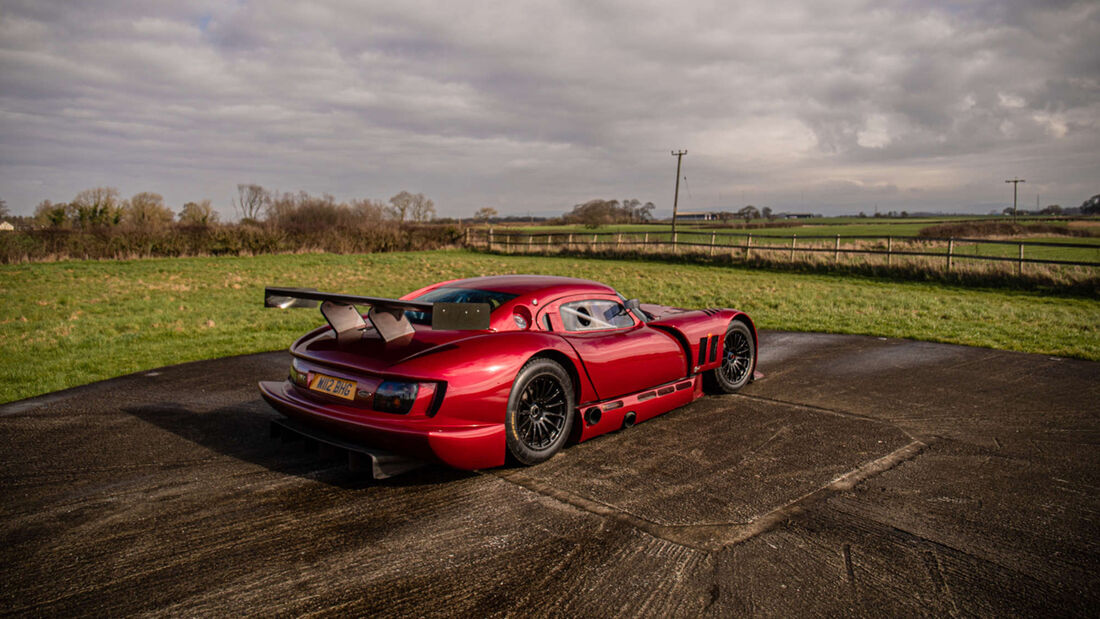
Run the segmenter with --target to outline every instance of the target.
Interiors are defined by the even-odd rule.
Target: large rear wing
[[[382,338],[387,342],[412,334],[414,330],[404,311],[413,311],[431,314],[432,330],[484,330],[489,328],[491,307],[486,303],[466,303],[424,302],[323,292],[310,289],[271,287],[266,287],[264,306],[277,308],[316,307],[320,302],[320,311],[335,332],[340,343],[358,340],[368,325],[357,306],[362,305],[370,306],[367,318]]]

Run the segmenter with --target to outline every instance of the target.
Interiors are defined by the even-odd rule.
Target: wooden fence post
[[[887,237],[887,266],[890,267],[892,260],[892,237]]]
[[[621,233],[617,235],[616,249],[617,251],[621,251],[622,239],[622,235]]]
[[[487,249],[491,252],[493,248],[493,229],[489,228],[487,236]]]
[[[840,236],[839,233],[836,237],[834,251],[834,264],[838,263],[839,259]]]
[[[797,234],[792,235],[791,243],[790,260],[793,261],[795,256],[795,250],[796,246]]]
[[[709,251],[709,255],[713,255],[716,238],[716,233],[712,233],[712,234]]]
[[[464,247],[469,247],[470,235],[470,228],[466,227],[464,231],[464,241],[463,243]]]
[[[948,252],[947,257],[947,271],[950,272],[952,268],[953,249],[954,245],[953,238],[949,238]]]
[[[747,236],[746,251],[745,256],[746,260],[750,258],[751,254],[752,239],[752,235],[750,232]]]
[[[1019,251],[1017,275],[1020,276],[1022,275],[1022,271],[1024,255],[1024,247],[1023,243],[1019,243]]]
[[[571,232],[568,236],[567,241],[567,250],[572,250],[573,242],[573,235]]]
[[[533,245],[533,235],[529,234],[528,237],[528,244],[527,242],[528,248],[528,253],[530,253],[532,249]]]

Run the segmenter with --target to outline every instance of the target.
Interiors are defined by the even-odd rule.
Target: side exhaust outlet
[[[599,407],[593,407],[586,410],[584,414],[584,421],[587,426],[593,426],[599,423],[602,418],[602,413]]]

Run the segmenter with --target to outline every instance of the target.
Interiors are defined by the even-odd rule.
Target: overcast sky
[[[237,183],[255,182],[274,190],[385,200],[402,189],[427,194],[442,216],[468,216],[484,205],[506,214],[556,214],[590,198],[638,198],[671,213],[676,164],[671,149],[685,149],[680,209],[694,210],[756,206],[831,214],[899,210],[986,212],[1012,203],[1010,177],[1022,177],[1020,205],[1077,205],[1100,190],[1100,2],[977,0],[960,3],[856,1],[580,2],[246,1],[0,0],[0,194],[14,214],[30,214],[39,200],[68,201],[81,189],[114,185],[125,197],[140,191],[159,191],[176,211],[186,201],[209,198],[228,216]]]

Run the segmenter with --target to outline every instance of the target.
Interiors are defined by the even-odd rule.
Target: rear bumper
[[[273,408],[290,418],[362,444],[422,459],[437,461],[458,469],[472,470],[502,466],[505,461],[505,432],[503,424],[470,425],[450,425],[433,417],[409,418],[395,415],[393,419],[381,419],[371,415],[351,415],[326,407],[322,404],[300,397],[289,382],[265,381],[259,383],[261,395]]]

